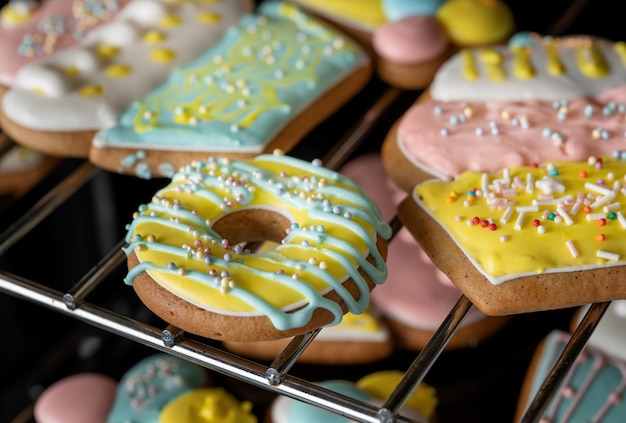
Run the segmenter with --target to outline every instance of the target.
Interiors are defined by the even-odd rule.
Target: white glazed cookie
[[[200,0],[173,2],[166,0],[134,0],[109,22],[94,29],[79,44],[21,68],[14,86],[3,95],[1,121],[6,132],[22,144],[60,156],[86,157],[94,131],[113,125],[121,112],[133,101],[142,97],[151,89],[165,79],[173,67],[191,61],[201,52],[219,40],[228,28],[250,8],[247,0],[224,0],[207,2]]]

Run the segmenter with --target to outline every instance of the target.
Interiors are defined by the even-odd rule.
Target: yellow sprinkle
[[[112,65],[106,68],[105,72],[108,77],[115,78],[123,77],[127,75],[131,72],[131,68],[129,66],[120,64],[115,64],[117,65]]]
[[[161,42],[166,39],[166,36],[162,33],[158,31],[154,30],[149,30],[151,31],[146,32],[143,37],[143,41],[148,44],[155,44]]]
[[[151,57],[153,61],[164,63],[169,62],[173,60],[175,56],[175,54],[172,50],[166,49],[156,49],[158,50],[153,50],[151,53]]]
[[[102,86],[96,85],[86,85],[82,87],[81,87],[79,91],[80,95],[87,97],[92,97],[97,96],[102,94],[103,90]]]
[[[105,59],[109,59],[115,56],[119,53],[119,48],[115,46],[105,44],[101,44],[96,47],[96,52],[100,57]]]

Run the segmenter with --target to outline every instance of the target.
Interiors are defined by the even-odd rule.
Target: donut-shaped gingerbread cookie
[[[126,250],[130,269],[126,279],[149,309],[168,322],[190,333],[218,340],[249,341],[277,339],[301,334],[316,328],[339,323],[345,312],[362,313],[368,306],[371,289],[386,280],[386,240],[390,238],[391,228],[382,218],[379,209],[354,182],[320,165],[284,155],[273,154],[244,161],[216,158],[195,162],[180,170],[169,185],[157,192],[150,203],[140,207],[128,229]],[[242,243],[268,240],[279,243],[275,249],[256,253],[243,248]]]

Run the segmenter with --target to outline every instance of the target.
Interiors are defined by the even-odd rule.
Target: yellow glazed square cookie
[[[399,208],[399,216],[427,253],[473,303],[487,314],[502,315],[570,307],[595,302],[626,298],[626,286],[623,281],[626,258],[626,218],[624,214],[626,161],[612,157],[598,158],[592,157],[586,162],[551,162],[540,165],[505,168],[498,173],[464,172],[454,182],[430,181],[419,184]]]

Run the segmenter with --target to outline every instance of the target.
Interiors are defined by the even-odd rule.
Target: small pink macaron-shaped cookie
[[[389,21],[377,28],[373,35],[372,44],[375,51],[380,57],[390,62],[401,64],[415,64],[429,61],[443,55],[448,45],[448,39],[445,29],[434,17],[422,15],[412,15],[393,21]]]
[[[34,416],[37,423],[105,423],[114,401],[118,381],[106,375],[97,373],[79,373],[60,380],[51,385],[40,395],[35,404],[34,411]]]

